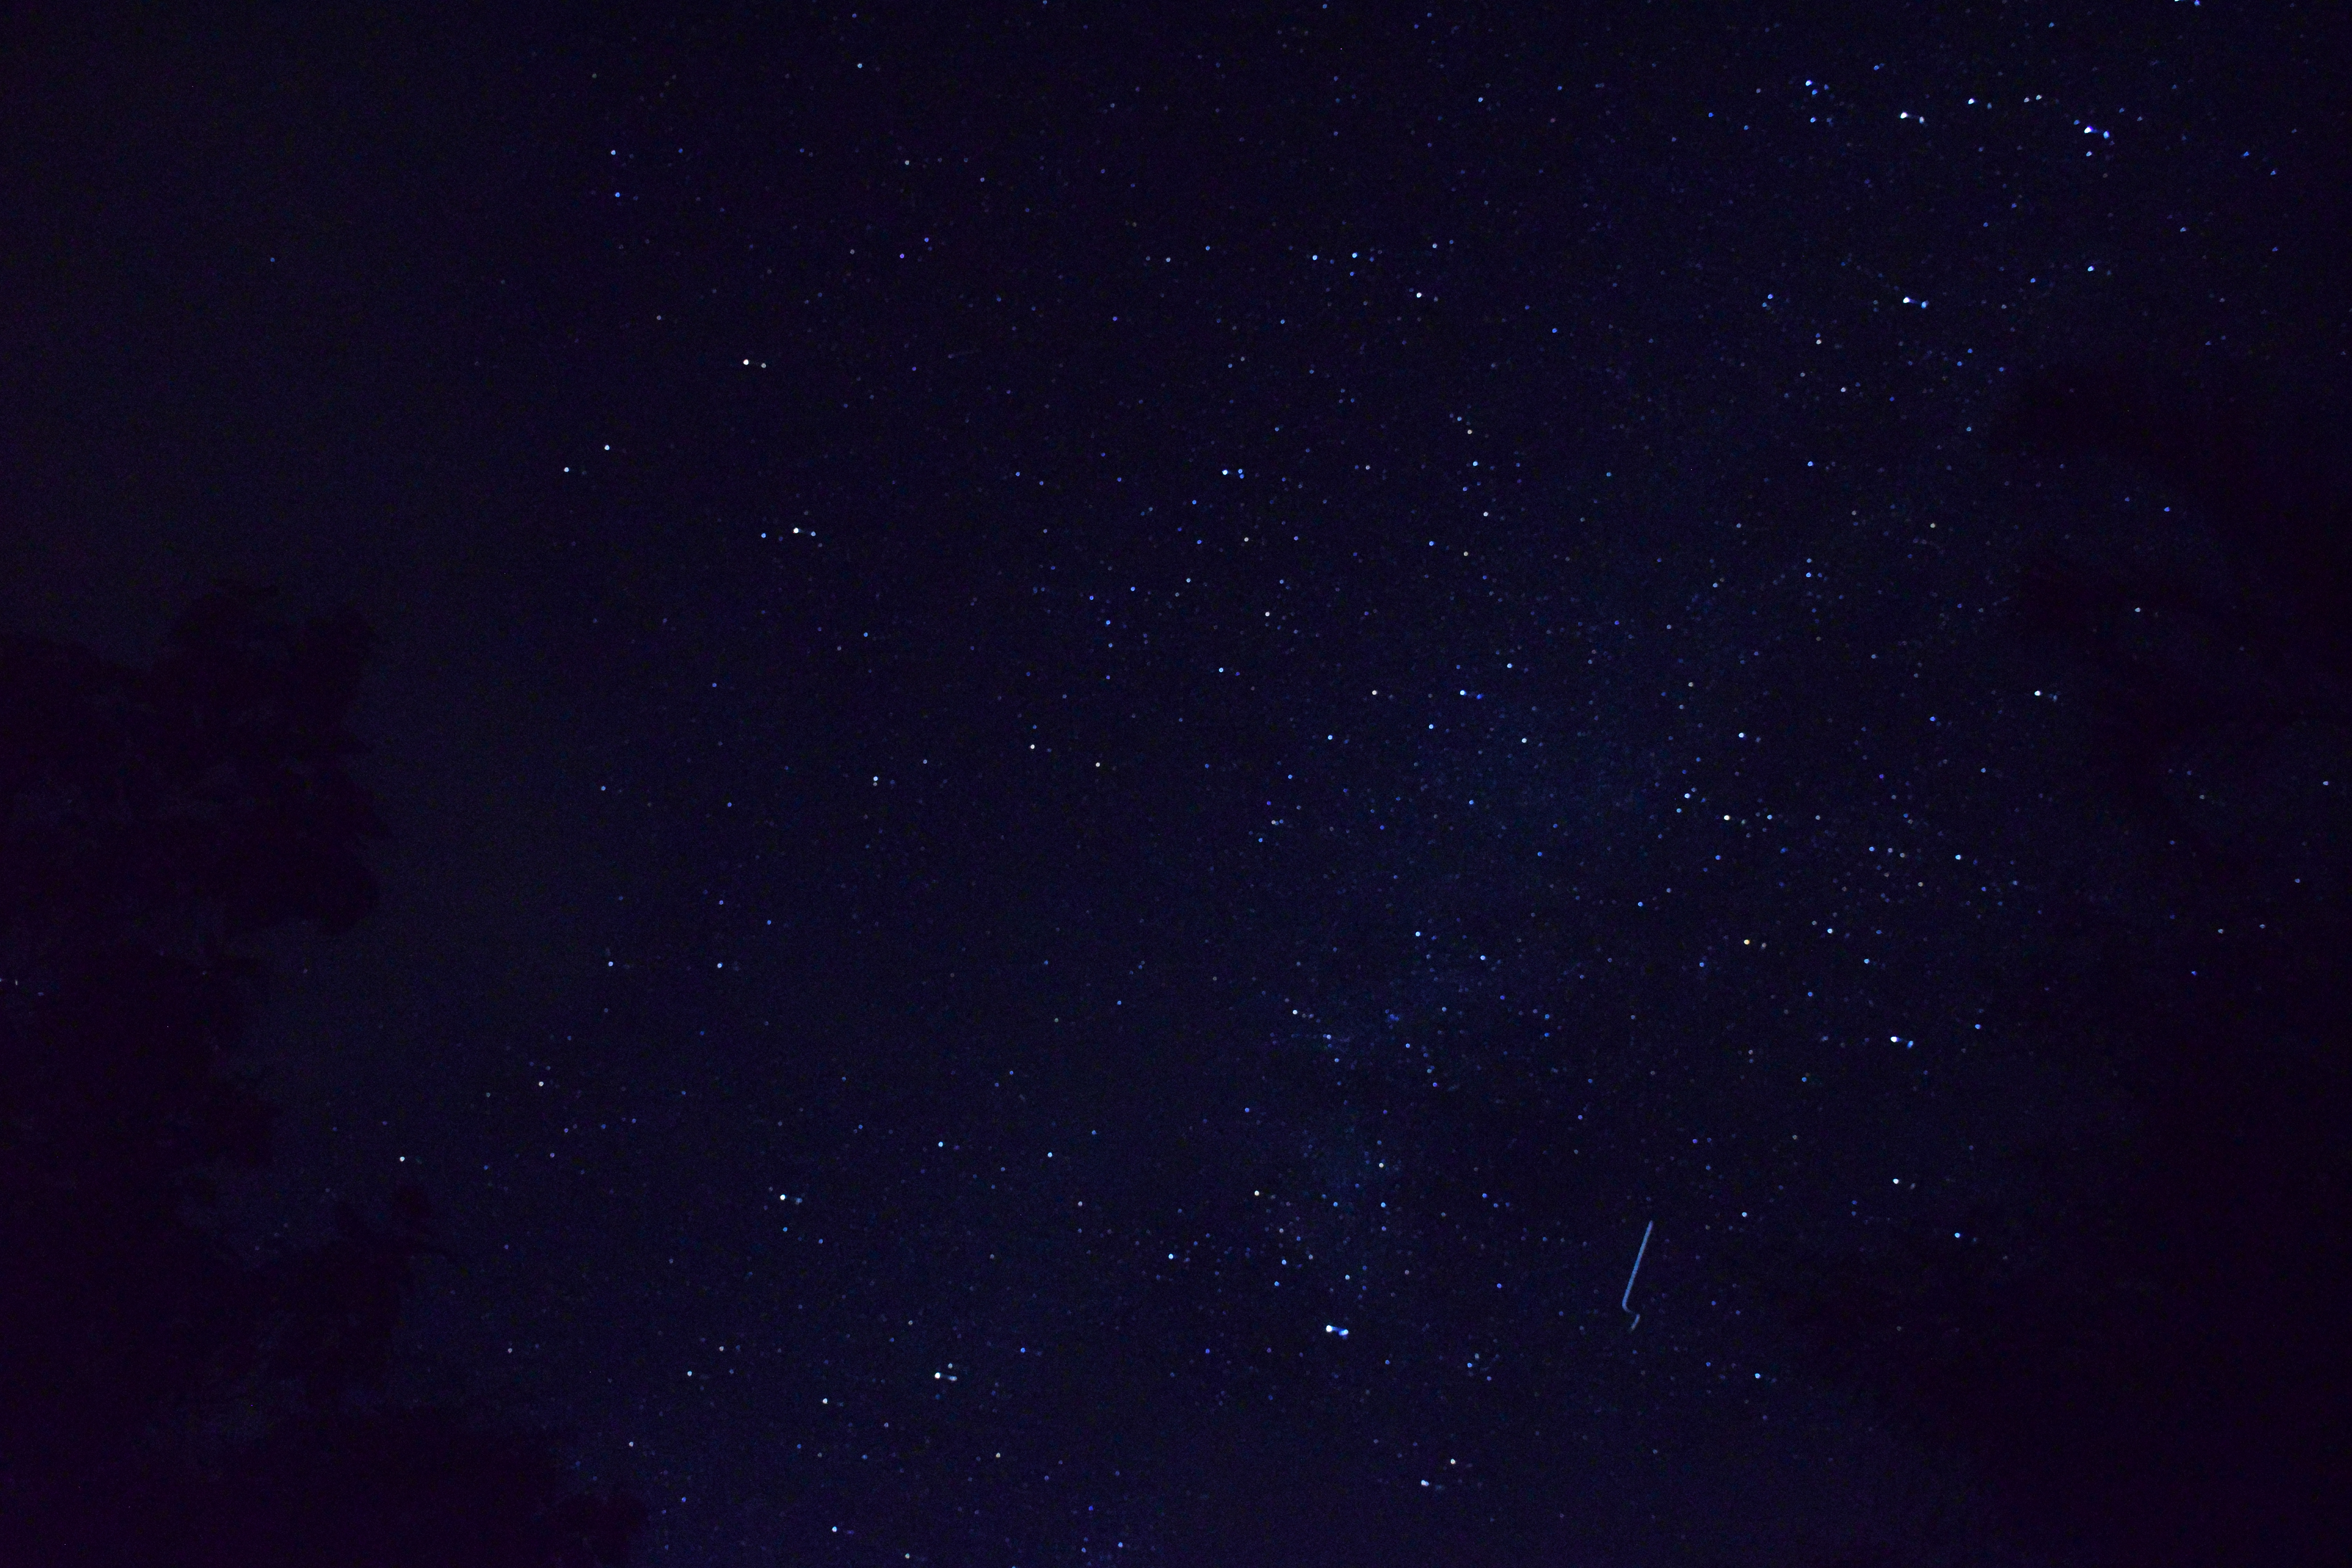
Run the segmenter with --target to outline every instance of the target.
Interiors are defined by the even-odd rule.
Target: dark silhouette
[[[2254,871],[2242,854],[2232,859],[2183,808],[2186,768],[2254,753],[2301,731],[2352,729],[2352,493],[2282,415],[2263,411],[2249,391],[2200,389],[2121,370],[2059,369],[2031,377],[1993,426],[1991,445],[2033,475],[2100,467],[2139,493],[2137,524],[2112,523],[2037,551],[2025,565],[2012,607],[2016,628],[2083,689],[2096,740],[2095,762],[2114,807],[2187,857],[2186,869],[2201,879]]]
[[[2035,378],[2006,414],[1996,444],[2038,474],[2063,462],[2107,463],[2158,502],[2146,510],[2171,531],[2083,536],[2031,562],[2017,596],[2018,622],[2095,702],[2091,738],[2106,804],[2179,866],[2176,916],[2154,940],[2085,929],[2076,949],[2026,988],[2012,1030],[2126,1090],[2134,1111],[2121,1131],[2049,1151],[2032,1198],[1987,1209],[1867,1263],[1828,1259],[1780,1280],[1780,1301],[1819,1360],[1981,1480],[2027,1541],[2097,1563],[2210,1565],[2336,1561],[2352,1536],[2352,1341],[2342,1330],[2352,1204],[2352,923],[2346,908],[2347,823],[2328,803],[2352,785],[2339,764],[2351,755],[2352,592],[2344,498],[2306,476],[2247,402],[2175,391],[2147,375],[2063,371]]]
[[[344,726],[370,637],[351,614],[293,626],[269,615],[268,592],[225,584],[189,610],[151,670],[125,669],[77,648],[18,637],[0,638],[0,1562],[66,1564],[588,1564],[622,1563],[645,1510],[633,1498],[572,1495],[545,1435],[467,1407],[395,1408],[383,1399],[401,1303],[431,1228],[424,1191],[397,1189],[380,1225],[346,1202],[327,1243],[252,1261],[224,1243],[206,1221],[219,1173],[268,1162],[274,1110],[230,1066],[265,976],[238,942],[298,920],[347,932],[377,900],[362,850],[383,829],[343,763],[360,746]]]

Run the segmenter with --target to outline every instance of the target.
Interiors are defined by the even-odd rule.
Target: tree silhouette
[[[327,1243],[257,1262],[238,1255],[208,1222],[219,1174],[267,1163],[275,1111],[231,1066],[266,977],[241,941],[298,921],[348,932],[377,901],[363,850],[383,830],[344,762],[362,748],[345,727],[371,635],[351,613],[293,626],[271,615],[268,591],[225,583],[190,608],[146,671],[37,638],[0,638],[0,1561],[68,1564],[605,1563],[621,1563],[645,1511],[632,1498],[572,1495],[547,1438],[476,1407],[392,1408],[383,1401],[401,1304],[431,1226],[423,1190],[399,1188],[381,1226],[344,1203]]]
[[[2096,458],[2158,489],[2195,523],[2187,566],[2171,541],[2111,532],[2039,554],[2020,584],[2017,623],[2091,695],[2101,787],[2117,819],[2139,823],[2182,864],[2176,936],[2124,942],[2090,931],[2074,960],[2031,983],[2019,1025],[2045,1051],[2096,1068],[2129,1091],[2137,1113],[2121,1141],[2051,1150],[2033,1195],[1870,1259],[1820,1259],[1779,1279],[1778,1300],[1817,1360],[1980,1479],[2028,1540],[2102,1563],[2200,1565],[2320,1561],[2352,1537],[2352,1355],[2340,1328],[2351,1205],[2352,924],[2344,901],[2344,823],[2263,807],[2261,788],[2222,783],[2264,773],[2273,795],[2324,801],[2313,759],[2352,757],[2352,578],[2346,500],[2304,479],[2246,403],[2183,392],[2144,374],[2063,369],[2032,379],[1996,432],[1999,447],[2032,464]]]

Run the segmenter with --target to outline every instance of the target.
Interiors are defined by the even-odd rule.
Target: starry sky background
[[[413,1388],[493,1390],[572,1426],[583,1474],[640,1489],[650,1563],[1801,1562],[1877,1541],[1918,1562],[2008,1562],[1962,1482],[1794,1363],[1745,1260],[1863,1252],[2035,1188],[2034,1149],[2113,1122],[2112,1086],[2029,1037],[2019,976],[2169,918],[2168,870],[2092,788],[2085,721],[2003,617],[2023,554],[2053,538],[2186,528],[2127,473],[2006,459],[1984,435],[2021,375],[2060,362],[2252,368],[2277,406],[2343,427],[2344,23],[2321,6],[1994,5],[1850,8],[1128,7],[715,8],[690,24],[492,26],[418,12],[327,27],[297,9],[21,13],[7,26],[4,612],[12,627],[143,660],[176,612],[224,574],[363,612],[382,638],[355,723],[386,821],[382,912],[347,939],[286,941],[257,1056],[286,1116],[276,1169],[238,1199],[251,1235],[320,1228],[324,1198],[425,1182],[457,1261],[429,1272],[407,1331]]]

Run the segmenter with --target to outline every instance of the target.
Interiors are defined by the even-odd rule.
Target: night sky
[[[2080,670],[2017,630],[2021,574],[2052,546],[2203,559],[2210,491],[2123,458],[1993,438],[2059,367],[2262,408],[2263,438],[2344,479],[2346,20],[2334,5],[1885,5],[1781,19],[1746,6],[1119,7],[1054,4],[740,8],[684,25],[320,22],[307,7],[20,14],[6,26],[3,621],[136,664],[216,578],[272,583],[305,614],[353,605],[379,635],[352,723],[383,818],[381,910],[350,935],[276,941],[277,984],[250,1054],[283,1115],[274,1166],[235,1190],[230,1222],[257,1243],[419,1181],[452,1258],[426,1268],[402,1332],[406,1394],[490,1393],[567,1426],[581,1475],[643,1496],[649,1563],[2026,1563],[1972,1481],[1807,1362],[1757,1273],[1764,1260],[1849,1259],[2082,1201],[2048,1159],[2130,1123],[2114,1070],[2053,1047],[2039,977],[2168,938],[2196,906],[2165,838],[2117,805]],[[2252,839],[2250,900],[2343,877],[2345,731],[2321,727],[2187,792],[2216,838]]]

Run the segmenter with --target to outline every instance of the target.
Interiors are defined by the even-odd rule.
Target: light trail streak
[[[1647,1225],[1623,1295],[1621,1299],[1621,1310],[1630,1310],[1630,1296],[1639,1271],[1654,1224],[1654,1218]],[[1633,1323],[1629,1324],[1629,1333],[1638,1327],[1640,1313],[1634,1312]]]

